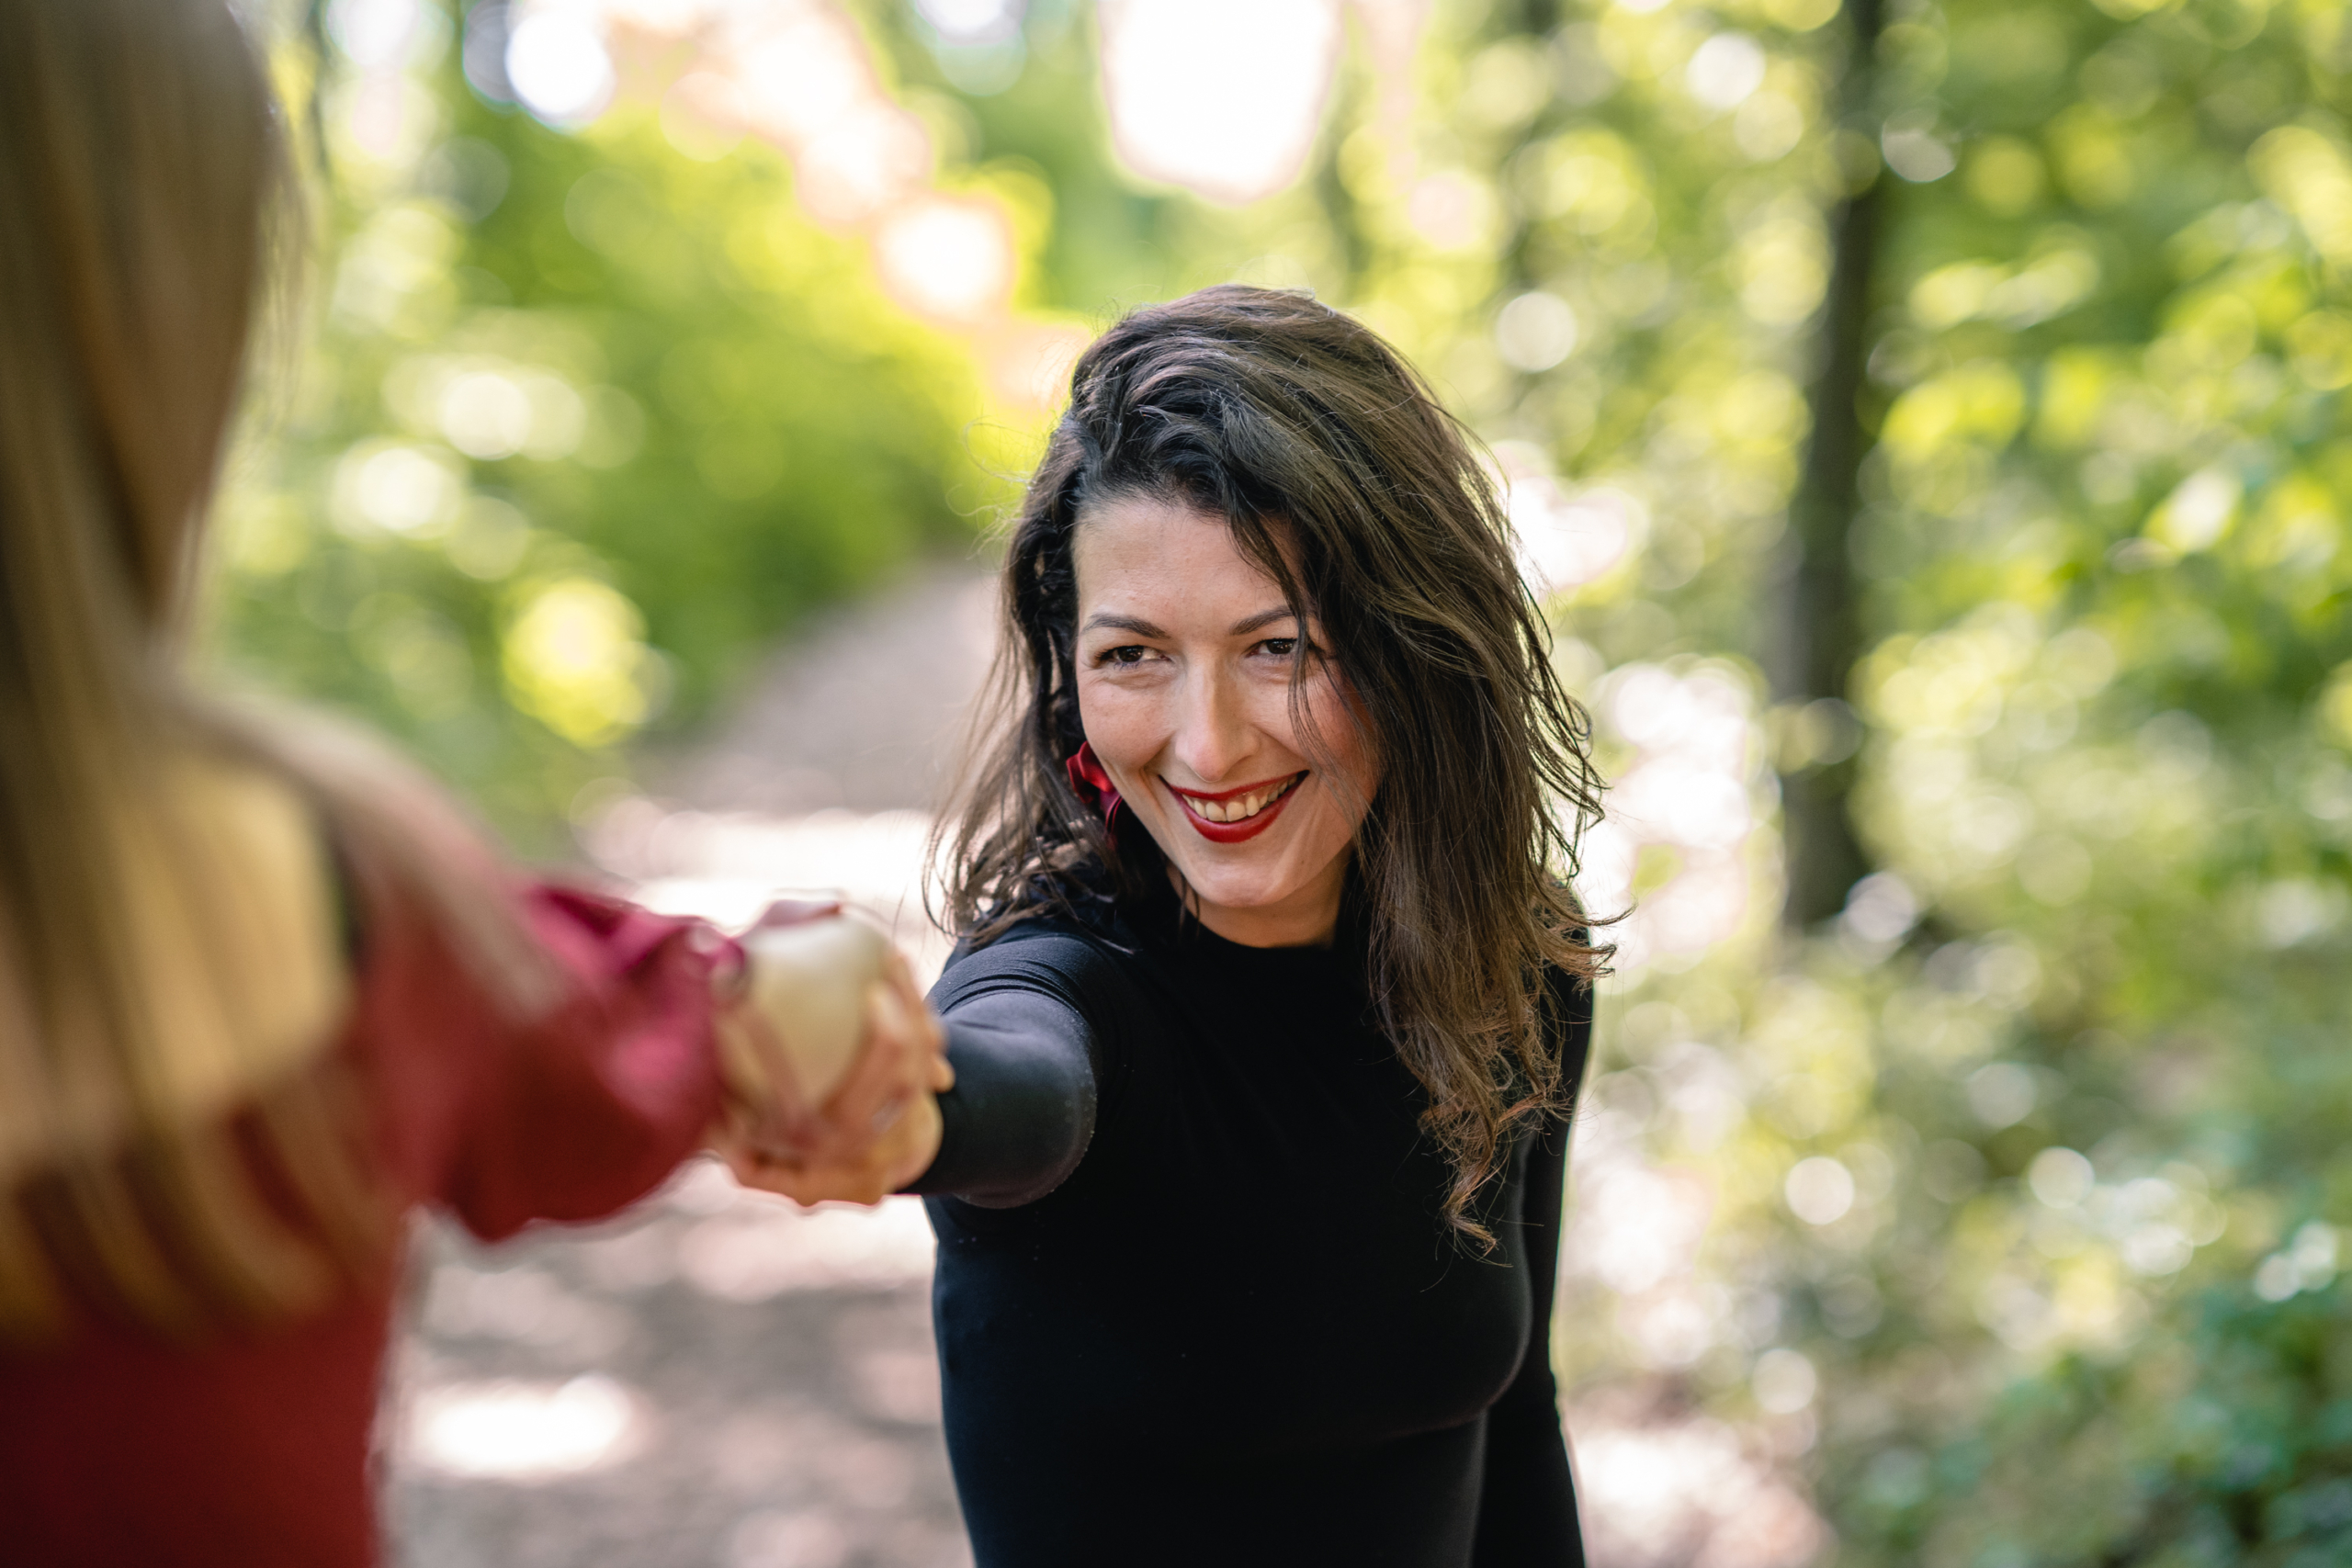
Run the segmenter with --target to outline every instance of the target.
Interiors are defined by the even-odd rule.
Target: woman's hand
[[[779,1106],[754,1126],[735,1119],[712,1141],[741,1183],[810,1203],[828,1201],[875,1203],[922,1174],[937,1153],[943,1126],[933,1096],[953,1086],[954,1075],[944,1057],[944,1033],[918,990],[903,957],[893,950],[885,960],[883,977],[866,988],[865,1029],[854,1064],[820,1108]]]

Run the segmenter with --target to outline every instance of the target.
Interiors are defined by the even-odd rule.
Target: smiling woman
[[[1377,784],[1377,762],[1359,711],[1313,617],[1302,621],[1273,581],[1240,551],[1222,519],[1166,497],[1138,494],[1105,501],[1078,536],[1075,550],[1080,592],[1077,686],[1090,750],[1169,861],[1200,921],[1223,938],[1257,947],[1322,945],[1336,930],[1351,844]],[[1306,672],[1294,703],[1293,675]]]
[[[1558,1089],[1537,1011],[1552,970],[1589,980],[1600,961],[1566,887],[1581,828],[1599,814],[1586,713],[1555,682],[1545,628],[1521,581],[1489,476],[1417,375],[1363,325],[1301,295],[1227,285],[1132,315],[1095,344],[1074,369],[1071,403],[1029,488],[1005,564],[1009,643],[998,671],[1001,723],[953,832],[947,916],[976,949],[1045,914],[1071,917],[1181,892],[1185,909],[1212,932],[1253,946],[1308,945],[1335,940],[1340,907],[1291,928],[1282,906],[1308,890],[1351,888],[1383,1033],[1429,1096],[1429,1129],[1453,1159],[1448,1219],[1476,1235],[1464,1206],[1490,1175],[1508,1125]],[[1212,853],[1211,812],[1185,809],[1180,790],[1216,800],[1295,773],[1316,811],[1283,809],[1246,853]],[[1131,810],[1147,831],[1114,833],[1114,818]]]
[[[1581,710],[1558,687],[1486,471],[1417,378],[1363,326],[1300,295],[1225,287],[1131,315],[1090,349],[1009,542],[1003,723],[953,838],[948,907],[962,941],[935,993],[956,1071],[938,1159],[920,1179],[940,1242],[935,1303],[951,1455],[980,1568],[1087,1563],[1563,1564],[1582,1560],[1548,1348],[1569,1105],[1587,1055],[1596,952],[1565,882],[1596,791]]]

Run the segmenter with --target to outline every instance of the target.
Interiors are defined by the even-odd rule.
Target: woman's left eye
[[[1297,638],[1292,637],[1267,638],[1258,645],[1259,650],[1275,658],[1289,659],[1294,657],[1299,645]]]

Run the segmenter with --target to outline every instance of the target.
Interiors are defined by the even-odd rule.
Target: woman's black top
[[[1547,1348],[1567,1139],[1565,1123],[1523,1133],[1476,1210],[1499,1243],[1490,1253],[1455,1235],[1441,1217],[1451,1166],[1418,1122],[1427,1096],[1369,1021],[1362,962],[1346,949],[1253,949],[1175,921],[1171,908],[1092,925],[1040,918],[951,960],[932,998],[946,1021],[957,1087],[941,1100],[946,1128],[939,1158],[920,1182],[940,1245],[933,1293],[949,1451],[979,1568],[1170,1564],[1556,1568],[1583,1560]],[[1580,1080],[1590,1032],[1589,990],[1561,976],[1549,1008],[1567,1083]]]

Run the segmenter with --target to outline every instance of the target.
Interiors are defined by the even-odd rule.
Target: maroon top
[[[578,892],[539,888],[527,897],[532,928],[577,981],[571,998],[546,1017],[524,1025],[503,1019],[434,931],[416,922],[371,925],[353,1016],[339,1048],[364,1083],[381,1163],[405,1201],[446,1208],[485,1240],[508,1236],[533,1220],[591,1220],[644,1196],[698,1145],[720,1107],[721,1089],[711,1030],[714,949],[696,926]],[[366,1568],[379,1558],[368,1453],[398,1267],[389,1257],[375,1283],[291,1325],[183,1347],[123,1330],[89,1330],[60,1348],[27,1358],[0,1355],[0,1562],[42,1567]]]

